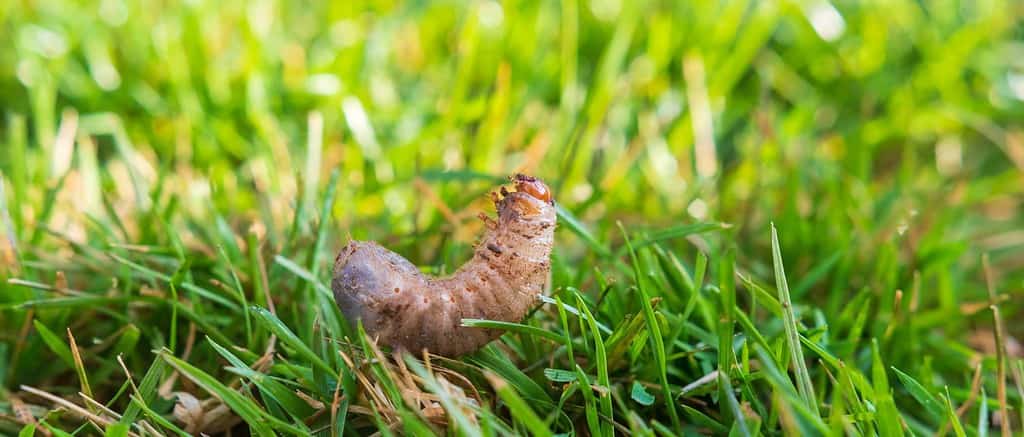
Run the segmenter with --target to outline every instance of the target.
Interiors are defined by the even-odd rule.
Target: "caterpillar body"
[[[516,190],[509,193],[504,187],[492,195],[497,211],[497,220],[481,215],[486,225],[485,233],[474,249],[474,256],[449,277],[433,277],[422,274],[414,265],[401,256],[373,242],[350,241],[335,259],[332,286],[337,305],[351,324],[361,321],[369,335],[390,346],[416,352],[426,349],[438,355],[457,356],[473,352],[501,335],[500,330],[463,327],[460,320],[470,318],[517,322],[538,304],[550,272],[550,256],[556,222],[556,215],[551,192],[543,182],[530,176],[518,175],[511,178]]]

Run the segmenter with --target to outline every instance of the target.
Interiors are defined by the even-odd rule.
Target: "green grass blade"
[[[136,395],[132,395],[131,398],[132,401],[130,406],[135,408],[144,414],[148,419],[182,437],[191,437],[191,435],[180,428],[149,407]]]
[[[500,398],[505,402],[513,416],[527,427],[531,435],[538,436],[552,436],[553,434],[548,427],[526,402],[508,383],[495,374],[490,372],[485,372],[485,376]]]
[[[642,308],[646,319],[655,356],[655,360],[663,390],[666,395],[665,401],[673,426],[677,431],[680,427],[680,422],[674,403],[674,399],[667,375],[667,363],[665,349],[660,326],[650,302],[650,298],[646,292],[636,253],[633,249],[628,234],[620,222],[619,227],[626,242],[632,262],[634,278],[640,296]]]
[[[746,423],[746,418],[740,407],[739,403],[737,400],[727,373],[719,371],[718,376],[718,380],[720,391],[724,396],[730,412],[734,420],[735,428],[740,436],[747,437],[751,436],[750,432]]]
[[[578,236],[595,252],[600,256],[607,256],[611,254],[609,250],[587,229],[585,225],[578,220],[571,212],[565,209],[560,205],[556,204],[556,211],[559,222],[565,225],[572,232]]]
[[[949,420],[953,427],[954,433],[957,437],[966,437],[965,431],[959,417],[956,412],[956,408],[954,407],[947,387],[944,399],[945,411],[947,420]]]
[[[494,329],[517,333],[519,334],[545,338],[557,343],[563,343],[564,337],[554,332],[533,326],[517,323],[478,319],[461,319],[462,326],[477,328]]]
[[[776,230],[773,224],[771,230],[772,255],[776,284],[779,294],[779,300],[783,311],[787,345],[794,368],[798,391],[806,406],[816,415],[820,415],[811,380],[803,355],[802,347],[799,338],[797,323],[792,303],[790,296]]]
[[[604,342],[594,317],[580,295],[577,292],[576,296],[578,305],[586,315],[586,319],[592,335],[594,344],[594,354],[593,358],[596,360],[597,382],[601,386],[611,390],[611,386],[609,377],[608,362]],[[614,415],[612,407],[612,402],[610,394],[606,393],[601,395],[598,400],[601,413],[608,419],[602,422],[602,434],[609,436],[614,435],[610,422],[614,420]]]
[[[890,367],[897,376],[900,381],[908,391],[925,409],[930,414],[937,419],[943,417],[945,413],[943,404],[922,385],[912,377],[894,367]]]
[[[273,333],[286,345],[292,349],[302,358],[306,360],[314,366],[332,375],[337,374],[330,366],[300,339],[275,315],[262,307],[253,306],[249,308],[256,316],[256,321],[269,331]]]
[[[130,424],[134,422],[143,408],[153,402],[158,393],[157,392],[158,384],[162,381],[165,364],[163,360],[154,360],[138,385],[136,390],[132,395],[133,402],[127,408],[119,423]]]
[[[591,435],[600,434],[602,428],[598,413],[598,408],[596,399],[588,377],[580,366],[576,364],[575,368],[577,376],[577,382],[584,399],[584,409],[587,424]]]
[[[310,406],[282,384],[265,374],[253,370],[233,354],[222,346],[207,338],[213,348],[233,366],[226,369],[232,373],[244,377],[260,388],[261,392],[275,401],[295,418],[303,419],[312,415],[313,411]]]
[[[877,340],[872,340],[872,376],[876,408],[877,425],[879,434],[883,436],[903,436],[904,432],[899,417],[899,413],[894,403],[888,381],[878,348]]]
[[[209,393],[214,395],[243,419],[254,433],[261,436],[276,436],[275,429],[288,432],[293,435],[299,436],[306,435],[303,430],[274,418],[264,411],[254,400],[244,396],[238,391],[229,387],[207,373],[176,357],[170,355],[165,351],[161,351],[161,358],[185,376]]]
[[[47,327],[37,320],[33,320],[33,324],[36,330],[39,334],[44,343],[62,362],[70,368],[75,368],[74,360],[69,346]]]

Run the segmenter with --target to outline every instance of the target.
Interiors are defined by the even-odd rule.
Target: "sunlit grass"
[[[181,2],[102,0],[98,2],[0,1],[0,434],[31,433],[33,429],[109,435],[244,432],[259,435],[488,434],[665,435],[694,434],[996,435],[1024,430],[1022,331],[1024,155],[1024,8],[1017,2],[942,3],[638,2],[615,1],[420,3],[353,1],[303,5],[275,1]],[[514,171],[538,175],[553,187],[559,209],[550,298],[519,325],[467,319],[466,324],[507,329],[500,341],[459,360],[392,354],[349,327],[328,290],[332,259],[349,238],[378,240],[432,273],[452,272],[467,257],[490,207],[487,193]]]

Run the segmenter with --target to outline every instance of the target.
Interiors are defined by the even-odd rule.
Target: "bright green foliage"
[[[1024,9],[1019,1],[731,1],[609,0],[422,2],[355,0],[329,2],[93,0],[0,0],[0,435],[181,435],[232,429],[234,435],[506,435],[682,435],[995,435],[1024,432],[1024,363],[1018,345],[1024,337],[1024,205]],[[468,258],[492,189],[517,170],[538,176],[552,185],[559,213],[550,296],[523,322],[466,320],[466,325],[507,331],[498,342],[460,359],[391,354],[360,335],[334,305],[329,283],[334,257],[349,238],[377,240],[434,274],[450,272]],[[983,253],[989,255],[990,283],[980,266]]]

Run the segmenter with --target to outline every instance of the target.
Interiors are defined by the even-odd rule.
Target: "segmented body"
[[[517,190],[513,192],[501,191],[501,196],[495,195],[498,220],[485,219],[487,230],[475,248],[474,256],[450,276],[437,278],[422,274],[415,266],[401,256],[372,242],[351,241],[339,254],[335,262],[332,286],[337,304],[351,324],[360,319],[368,333],[385,344],[415,352],[427,349],[432,353],[447,356],[457,356],[474,351],[501,335],[501,330],[461,327],[461,319],[472,318],[518,322],[535,306],[547,283],[550,270],[550,257],[556,220],[555,208],[548,189],[540,180],[518,174],[513,180]]]

